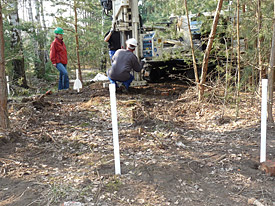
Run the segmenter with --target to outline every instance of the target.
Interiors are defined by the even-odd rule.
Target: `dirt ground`
[[[236,111],[234,103],[224,105],[222,100],[217,95],[220,91],[213,89],[208,89],[204,103],[198,103],[195,88],[176,83],[168,83],[148,84],[147,86],[132,88],[128,94],[122,93],[116,94],[117,101],[121,170],[122,175],[115,175],[109,91],[101,82],[88,84],[80,93],[73,91],[61,92],[8,101],[12,131],[0,132],[0,206],[29,206],[92,205],[105,206],[144,205],[149,206],[162,205],[219,206],[248,205],[248,200],[254,198],[264,205],[275,206],[275,179],[259,169],[260,127],[261,99],[259,95],[252,96],[248,93],[242,93],[238,119],[235,118]],[[269,125],[267,137],[267,159],[275,161],[275,128]]]

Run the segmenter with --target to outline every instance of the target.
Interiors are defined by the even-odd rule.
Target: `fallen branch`
[[[100,184],[98,188],[97,192],[95,196],[95,203],[97,206],[98,203],[100,194],[103,187],[103,183],[99,173],[98,170],[96,170],[98,178],[99,178]]]

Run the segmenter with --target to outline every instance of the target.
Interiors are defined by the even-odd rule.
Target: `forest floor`
[[[128,94],[117,93],[117,101],[121,170],[121,175],[115,175],[112,129],[109,90],[101,82],[88,84],[80,93],[72,90],[9,101],[9,109],[12,131],[0,132],[0,206],[58,206],[62,205],[85,206],[96,205],[100,206],[157,205],[223,206],[248,205],[248,200],[254,198],[264,205],[275,206],[275,179],[259,169],[261,99],[259,95],[253,96],[249,93],[241,93],[239,117],[235,118],[235,103],[223,105],[219,88],[207,88],[205,102],[198,103],[195,88],[174,82],[157,83],[131,89]],[[275,160],[275,128],[268,125],[267,136],[267,159]]]

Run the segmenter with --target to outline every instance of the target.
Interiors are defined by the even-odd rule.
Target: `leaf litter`
[[[235,107],[233,103],[223,104],[213,93],[203,102],[199,103],[194,88],[174,83],[158,83],[132,89],[129,94],[117,94],[118,121],[122,175],[114,175],[114,164],[109,90],[103,87],[101,82],[86,85],[79,93],[71,90],[28,98],[23,101],[14,100],[9,104],[9,108],[12,130],[1,133],[0,168],[0,205],[20,206],[25,205],[107,205],[218,205],[245,205],[253,198],[265,205],[274,205],[275,199],[274,178],[267,175],[258,169],[259,164],[260,122],[260,98],[247,93],[241,93],[240,116],[235,118]],[[268,126],[267,159],[275,159],[274,126]]]

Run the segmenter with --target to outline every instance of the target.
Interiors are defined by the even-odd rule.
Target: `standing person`
[[[58,27],[57,27],[54,32],[55,34],[55,40],[51,43],[50,52],[50,58],[53,65],[58,69],[60,73],[59,78],[58,90],[69,89],[69,79],[67,69],[67,52],[65,44],[63,41],[63,36],[64,32],[62,28]]]
[[[121,49],[120,32],[115,31],[115,23],[113,23],[111,28],[110,31],[105,34],[104,42],[108,42],[109,53],[110,59],[112,62],[112,58],[115,53],[118,49]]]
[[[133,70],[137,72],[140,72],[143,67],[145,60],[142,60],[141,63],[139,61],[136,55],[133,53],[136,47],[137,47],[137,43],[136,39],[132,38],[126,41],[126,45],[127,45],[126,49],[121,49],[117,50],[112,59],[112,65],[108,72],[108,77],[109,79],[112,84],[116,84],[117,89],[118,88],[117,81],[122,82],[121,90],[125,92],[128,92],[129,87],[131,83],[134,79],[134,77],[131,73],[132,69]]]

